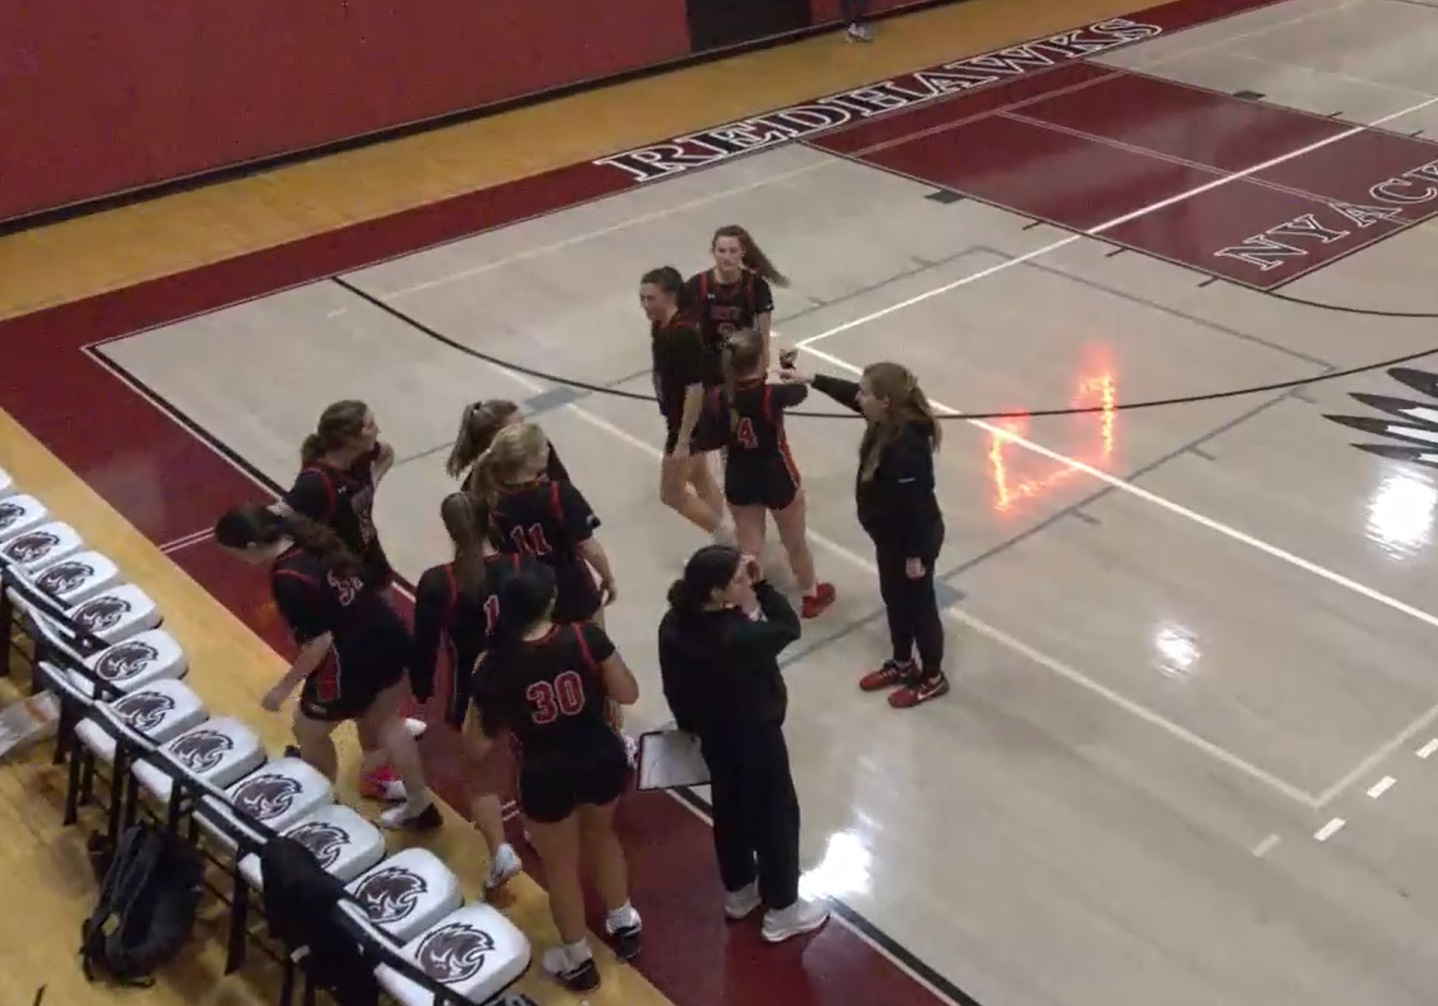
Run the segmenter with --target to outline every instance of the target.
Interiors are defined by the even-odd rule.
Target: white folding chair
[[[202,700],[187,686],[176,679],[160,679],[104,705],[121,721],[156,744],[163,744],[207,721],[209,714]],[[92,718],[87,717],[75,725],[76,737],[92,754],[108,765],[113,763],[116,746],[116,740]]]
[[[95,676],[122,691],[134,691],[161,680],[184,678],[189,670],[184,652],[173,638],[163,630],[151,629],[119,642],[84,660],[85,665]],[[71,672],[71,680],[84,696],[91,696],[94,690],[91,681],[78,672]]]
[[[282,831],[283,835],[302,844],[312,853],[322,869],[347,884],[383,860],[386,849],[384,836],[378,827],[344,804],[332,803],[314,810]],[[258,854],[249,854],[239,864],[241,876],[254,889],[263,890],[262,865]]]
[[[83,541],[75,530],[63,522],[51,521],[9,538],[0,549],[0,556],[27,573],[33,573],[46,566],[81,551],[84,547]]]
[[[207,796],[200,800],[202,811],[197,817],[202,831],[228,853],[234,853],[236,845],[226,832],[210,824],[210,816],[234,819],[233,810],[278,832],[318,809],[335,802],[332,784],[315,768],[298,758],[286,757],[265,764],[249,775],[230,785],[223,801]]]
[[[123,584],[98,594],[71,610],[69,614],[76,624],[108,644],[114,644],[159,626],[162,621],[162,615],[153,600],[139,588],[131,584]]]
[[[218,789],[226,788],[259,768],[267,759],[259,738],[244,723],[232,717],[218,717],[209,720],[169,741],[160,749],[189,776],[201,780]],[[135,777],[148,793],[163,801],[169,801],[174,783],[167,773],[145,760],[139,760],[132,770]]]
[[[46,566],[33,574],[33,581],[36,587],[50,596],[66,608],[71,608],[121,584],[122,577],[118,568],[107,556],[92,550],[85,550]]]
[[[363,908],[372,924],[386,931],[402,942],[407,942],[461,906],[463,902],[457,878],[432,852],[419,848],[409,848],[385,860],[348,885],[348,890]]]
[[[4,543],[17,536],[33,530],[49,521],[49,513],[41,501],[32,496],[21,494],[15,494],[0,499],[0,543]]]
[[[475,1004],[489,1003],[500,996],[525,973],[531,961],[531,947],[525,935],[505,916],[488,904],[477,901],[449,915],[408,942],[401,952],[427,976]],[[379,984],[402,1006],[431,1006],[435,999],[431,994],[387,965],[380,965],[375,971]]]

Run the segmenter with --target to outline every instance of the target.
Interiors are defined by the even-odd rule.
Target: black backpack
[[[82,927],[81,959],[85,977],[93,982],[97,971],[124,985],[151,985],[153,971],[174,957],[190,938],[203,886],[203,864],[197,849],[172,831],[137,825],[123,833],[105,873],[96,909]]]

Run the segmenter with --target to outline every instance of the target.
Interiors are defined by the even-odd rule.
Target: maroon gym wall
[[[294,0],[85,2],[81,0],[5,0],[0,3],[0,221],[244,163],[320,146],[577,82],[620,74],[691,55],[691,0]],[[812,24],[837,20],[840,0],[809,0]],[[904,5],[907,0],[871,0],[874,14]],[[717,0],[726,3],[768,3],[764,0]]]
[[[689,54],[685,0],[306,0],[203,0],[197,4],[165,0],[5,0],[0,15],[0,220],[232,164],[307,148],[580,80],[615,74]]]

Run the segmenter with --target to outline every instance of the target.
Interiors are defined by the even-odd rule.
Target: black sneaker
[[[401,805],[385,811],[380,815],[380,825],[387,829],[424,832],[437,829],[443,825],[443,817],[438,807],[434,802],[430,802],[419,814],[410,814],[408,805]]]

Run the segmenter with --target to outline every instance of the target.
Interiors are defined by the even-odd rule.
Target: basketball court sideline
[[[1398,0],[1290,0],[985,89],[905,110],[191,319],[90,347],[92,358],[186,419],[271,480],[285,482],[319,405],[346,396],[369,400],[401,459],[380,495],[379,520],[395,565],[410,579],[445,553],[436,504],[450,485],[441,465],[462,405],[476,397],[513,396],[546,427],[600,513],[621,584],[612,633],[644,678],[639,725],[666,720],[651,651],[665,586],[696,541],[656,503],[658,418],[646,404],[535,380],[454,347],[623,392],[645,393],[647,348],[634,292],[639,273],[666,260],[697,270],[714,226],[746,224],[795,283],[779,295],[778,337],[835,374],[890,356],[911,365],[935,400],[966,412],[1012,411],[1009,419],[948,421],[939,477],[950,530],[941,570],[950,605],[953,697],[901,716],[856,693],[854,677],[886,650],[864,537],[852,520],[853,423],[798,419],[791,426],[822,570],[841,595],[790,663],[790,744],[805,809],[809,886],[840,898],[946,978],[988,1003],[1424,1003],[1433,941],[1412,937],[1438,899],[1424,805],[1438,790],[1428,759],[1438,688],[1425,672],[1435,626],[1430,549],[1438,491],[1426,470],[1355,449],[1324,413],[1356,411],[1348,394],[1413,395],[1384,371],[1263,395],[1128,412],[1124,403],[1313,377],[1432,347],[1432,319],[1346,315],[1268,297],[1268,291],[1347,308],[1438,313],[1428,278],[1437,259],[1438,148],[1420,135],[1438,126],[1438,9]],[[166,547],[181,565],[206,544],[199,514]],[[1097,411],[1049,418],[1024,413],[1068,405]]]

